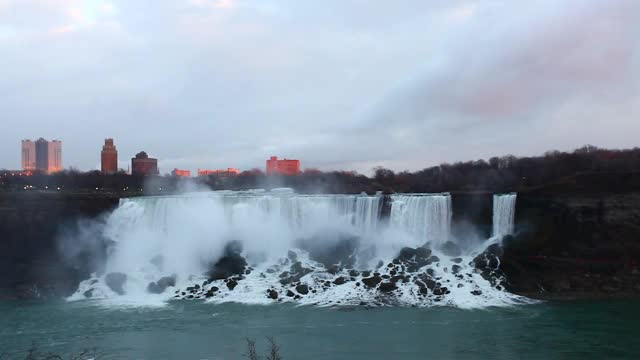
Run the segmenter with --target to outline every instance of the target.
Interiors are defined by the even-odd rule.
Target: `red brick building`
[[[271,156],[271,158],[266,161],[266,171],[267,175],[277,174],[286,175],[299,175],[301,171],[300,160],[295,160],[287,159],[279,160],[277,156]]]
[[[216,170],[202,169],[198,169],[198,176],[200,177],[212,175],[217,176],[227,176],[225,177],[234,176],[240,174],[240,170],[236,168],[228,168],[225,170]]]
[[[174,176],[183,177],[191,177],[191,171],[189,170],[181,170],[176,168],[176,169],[173,170],[171,174]]]
[[[157,165],[157,159],[153,158],[149,158],[146,152],[142,151],[136,155],[136,157],[132,158],[131,161],[132,175],[158,175],[159,173]]]
[[[112,138],[106,139],[101,152],[101,169],[102,173],[107,174],[112,174],[117,172],[118,168],[118,155],[116,147],[114,146],[114,142]]]

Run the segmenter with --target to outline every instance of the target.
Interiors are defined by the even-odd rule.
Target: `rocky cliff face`
[[[59,236],[62,230],[67,227],[72,231],[77,228],[79,219],[93,219],[117,206],[119,199],[115,197],[91,195],[68,195],[53,193],[1,193],[0,198],[0,299],[66,296],[74,292],[80,279],[87,277],[99,260],[95,258],[101,252],[86,248],[74,252],[62,251]]]
[[[640,192],[598,194],[594,193],[555,195],[536,192],[519,194],[516,212],[516,235],[505,239],[501,267],[510,283],[513,292],[539,298],[635,297],[640,296],[640,273],[638,267],[640,259]]]

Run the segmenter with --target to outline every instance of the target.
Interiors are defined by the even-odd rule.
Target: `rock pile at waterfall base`
[[[299,249],[289,251],[287,255],[270,266],[264,264],[243,268],[242,274],[232,274],[223,279],[211,278],[200,285],[176,291],[175,299],[207,299],[218,302],[235,301],[244,301],[249,297],[254,301],[297,302],[304,304],[331,305],[370,305],[375,306],[388,304],[425,305],[439,303],[446,304],[454,294],[465,294],[469,297],[482,298],[487,289],[478,287],[476,281],[487,281],[496,288],[501,286],[501,275],[495,261],[500,255],[500,247],[491,247],[472,260],[467,257],[466,264],[453,247],[449,253],[453,256],[442,259],[426,247],[411,248],[405,246],[391,262],[380,264],[375,271],[354,269],[347,251],[342,251],[338,261],[323,255],[324,263],[313,260],[313,254]],[[240,253],[231,254],[236,264],[246,264],[246,259],[240,260]],[[346,258],[347,266],[342,264]],[[240,265],[235,272],[239,273]]]

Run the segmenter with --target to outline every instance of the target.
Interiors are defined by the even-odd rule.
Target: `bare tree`
[[[265,357],[266,360],[281,360],[283,359],[280,354],[280,347],[275,341],[273,337],[267,337],[270,346]],[[246,349],[246,353],[243,355],[250,360],[258,360],[262,358],[257,354],[255,341],[254,341],[246,337],[246,343],[247,345]]]
[[[269,352],[266,358],[268,360],[282,360],[282,358],[279,353],[280,347],[275,341],[273,337],[267,337],[268,342],[269,340],[270,346]]]
[[[246,338],[247,346],[247,351],[244,356],[248,358],[250,360],[259,360],[260,357],[258,355],[256,349],[255,341],[252,340],[248,338]]]

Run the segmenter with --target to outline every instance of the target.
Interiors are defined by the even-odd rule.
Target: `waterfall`
[[[383,195],[302,195],[286,189],[272,191],[221,191],[122,199],[119,207],[110,214],[102,234],[112,241],[103,271],[82,282],[70,300],[101,299],[120,304],[162,304],[169,299],[206,299],[217,302],[236,302],[248,304],[297,301],[302,304],[336,305],[379,304],[383,303],[422,306],[448,305],[464,307],[495,306],[514,303],[517,298],[503,291],[500,277],[489,281],[474,268],[474,249],[447,242],[451,239],[452,204],[450,194],[393,194],[389,223],[380,220]],[[495,234],[512,232],[515,195],[501,195],[494,199]],[[421,247],[429,242],[429,248]]]
[[[380,207],[382,199],[380,196],[356,196],[355,221],[355,226],[365,234],[372,234],[377,228],[379,221],[380,212],[381,208]]]
[[[448,193],[441,194],[426,194],[392,195],[392,202],[390,222],[392,227],[399,229],[409,234],[422,243],[426,242],[430,242],[434,245],[439,245],[447,242],[450,238],[450,234],[452,213],[451,198]]]
[[[506,235],[513,234],[514,229],[515,209],[517,194],[514,193],[510,194],[497,194],[493,196],[493,237],[500,237]]]

